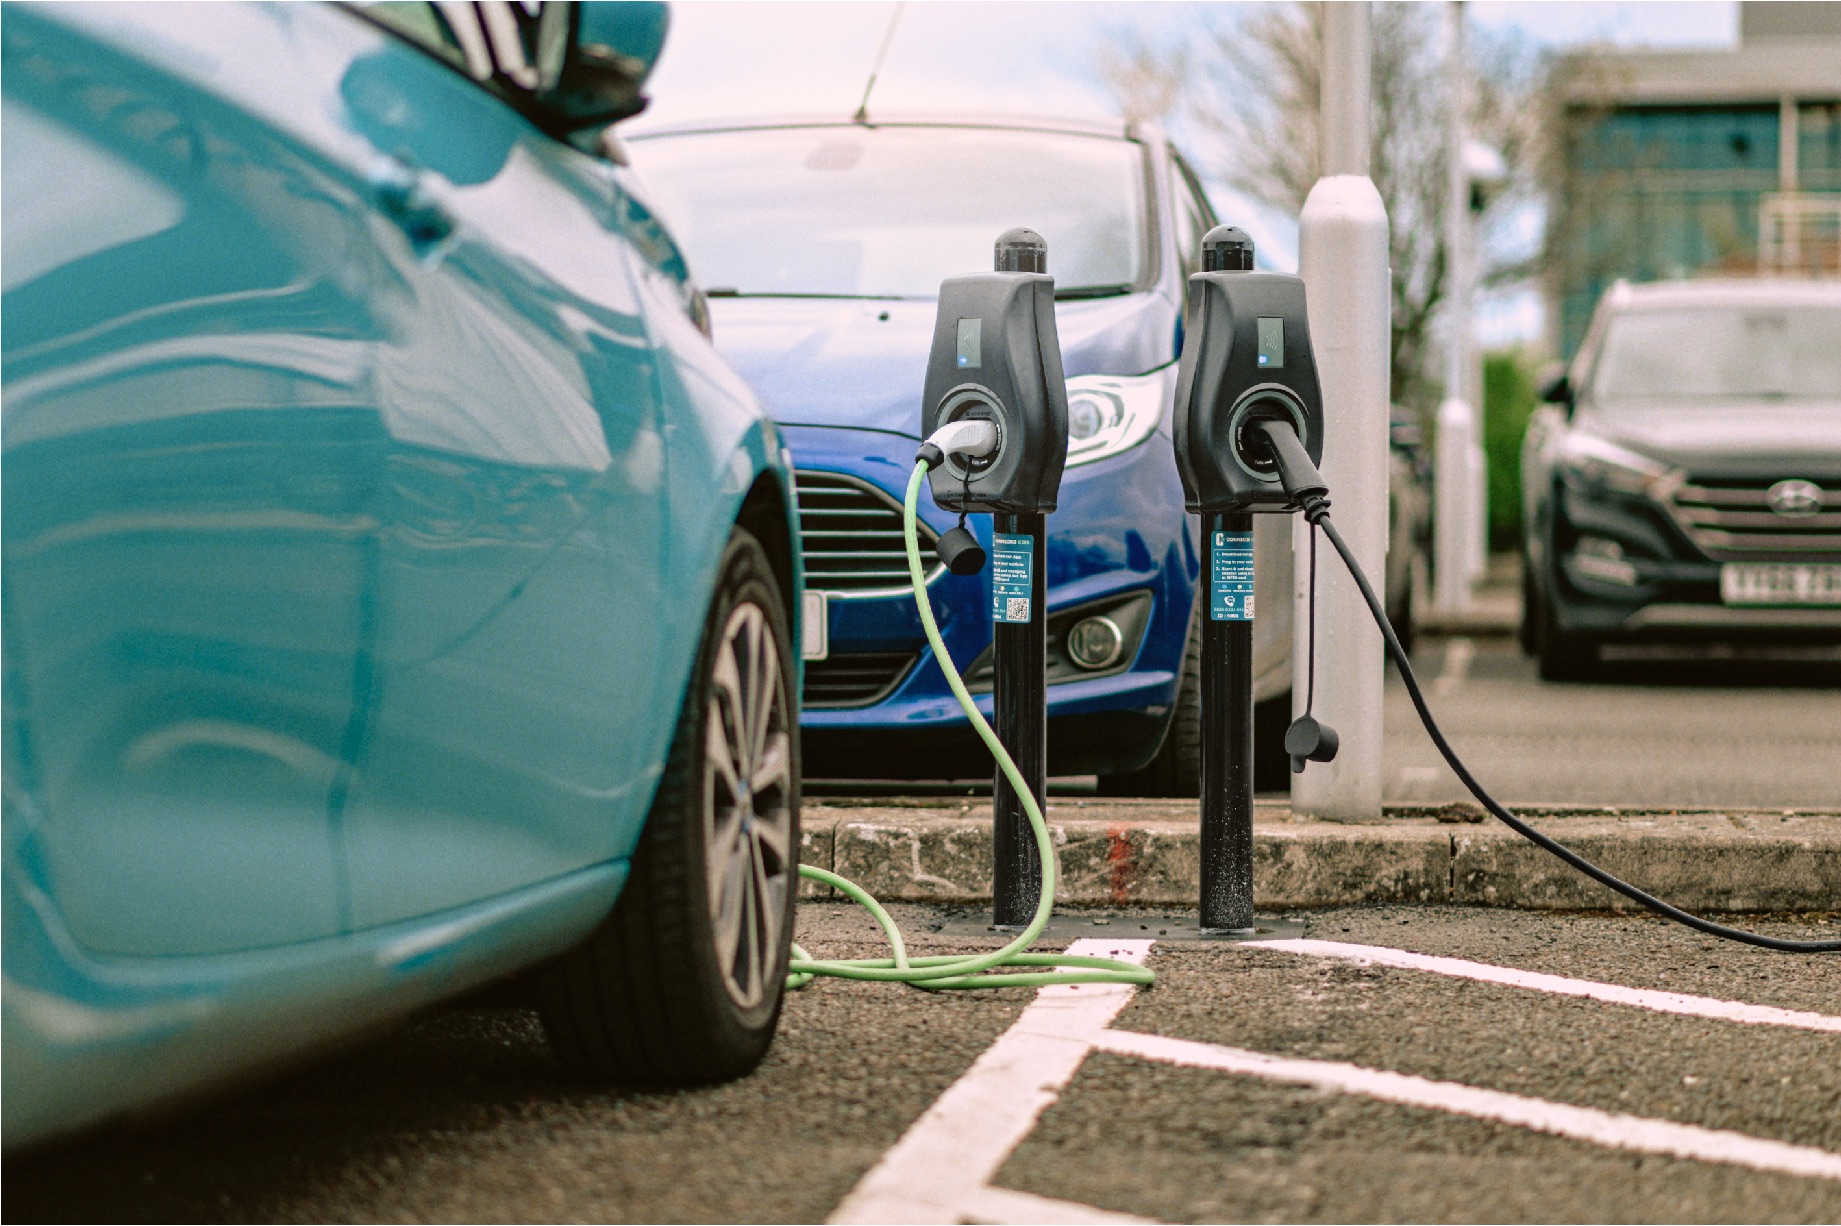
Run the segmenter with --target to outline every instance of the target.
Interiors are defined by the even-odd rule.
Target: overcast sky
[[[912,0],[904,7],[873,101],[891,109],[994,109],[1077,115],[1112,114],[1112,99],[1093,69],[1097,47],[1109,37],[1136,30],[1153,42],[1236,20],[1249,7],[1239,4],[1039,0]],[[653,110],[633,128],[690,118],[810,110],[847,115],[854,111],[896,4],[884,0],[676,0],[666,49],[652,81]],[[1736,2],[1533,2],[1529,0],[1479,0],[1468,5],[1472,21],[1488,27],[1518,27],[1537,42],[1554,46],[1602,40],[1625,45],[1732,45],[1738,36]]]
[[[1098,49],[1106,40],[1135,32],[1154,45],[1237,22],[1252,7],[1244,4],[1098,0],[909,0],[901,12],[871,103],[871,110],[987,111],[1092,117],[1115,115],[1114,99],[1094,68]],[[652,106],[628,131],[691,119],[796,112],[846,116],[854,112],[895,8],[894,0],[674,0],[667,46],[651,82]],[[1585,0],[1475,0],[1467,6],[1471,22],[1495,29],[1518,29],[1536,43],[1556,47],[1598,42],[1629,46],[1731,46],[1737,43],[1738,9],[1735,2],[1592,2]],[[1485,344],[1505,344],[1540,335],[1540,305],[1531,290],[1480,303],[1479,329]],[[1248,227],[1281,267],[1295,261],[1295,243],[1285,218],[1267,214],[1211,182],[1216,208]]]

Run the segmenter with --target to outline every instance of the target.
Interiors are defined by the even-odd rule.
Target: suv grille
[[[902,507],[889,494],[859,479],[834,473],[799,470],[795,478],[807,586],[815,590],[859,594],[906,590],[909,581],[902,531]],[[920,549],[929,580],[940,570],[934,550],[936,535],[922,523],[920,527]]]
[[[806,661],[802,702],[806,708],[830,708],[867,706],[881,700],[901,682],[917,659],[915,653],[841,653],[822,660]]]
[[[1767,495],[1776,480],[1752,480],[1707,480],[1682,484],[1673,492],[1673,513],[1695,543],[1715,560],[1746,560],[1776,555],[1803,561],[1819,554],[1841,555],[1841,490],[1825,490],[1823,508],[1814,515],[1793,518],[1772,511]]]

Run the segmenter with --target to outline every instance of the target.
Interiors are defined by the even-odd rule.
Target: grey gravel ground
[[[289,1073],[154,1119],[8,1161],[3,1216],[14,1221],[340,1221],[409,1220],[820,1221],[857,1178],[1019,1013],[1026,994],[933,995],[865,984],[822,983],[790,999],[776,1047],[760,1073],[734,1085],[678,1094],[610,1093],[563,1080],[545,1049],[534,1016],[511,1000],[453,1008]],[[1633,1155],[1431,1112],[1096,1054],[999,1175],[1005,1185],[1169,1220],[1841,1220],[1841,1185]],[[1163,947],[1152,958],[1161,982],[1124,1012],[1118,1026],[1282,1053],[1334,1059],[1841,1150],[1841,1042],[1837,1037],[1679,1018],[1420,974],[1212,945]],[[1324,910],[1302,917],[1311,935],[1795,1008],[1841,1013],[1841,959],[1776,955],[1733,947],[1637,917],[1564,916],[1450,908]],[[822,956],[873,952],[873,926],[841,903],[804,906],[800,939]],[[894,912],[922,951],[973,946],[922,936],[942,913],[900,906]],[[1833,917],[1805,917],[1804,930],[1841,932]]]

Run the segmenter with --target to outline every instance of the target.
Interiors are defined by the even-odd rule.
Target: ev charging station
[[[1213,229],[1203,239],[1203,270],[1188,278],[1186,339],[1180,359],[1173,430],[1177,464],[1188,510],[1203,519],[1201,626],[1200,928],[1205,935],[1244,935],[1254,931],[1253,860],[1254,681],[1252,647],[1254,572],[1253,514],[1295,510],[1262,427],[1283,421],[1314,462],[1322,457],[1324,426],[1322,397],[1309,335],[1304,284],[1297,276],[1253,271],[1254,244],[1242,230],[1226,226]],[[1294,756],[1294,770],[1308,757],[1327,762],[1336,752],[1335,734],[1327,732]]]
[[[948,454],[929,476],[935,503],[962,515],[980,511],[995,515],[992,557],[994,709],[997,736],[1017,764],[1039,808],[1046,797],[1046,515],[1055,509],[1068,445],[1068,408],[1045,240],[1031,229],[1005,231],[995,242],[994,272],[951,278],[942,283],[923,400],[921,437],[961,421],[990,421],[998,431],[995,455],[983,459]],[[1023,928],[1036,911],[1043,873],[1019,794],[1000,769],[994,776],[993,917],[998,929]],[[953,566],[965,545],[956,539],[941,555],[955,573],[976,573]]]
[[[1370,774],[1378,801],[1378,681],[1373,703],[1360,701],[1367,677],[1342,691],[1357,719],[1357,754],[1338,759],[1338,734],[1313,713],[1320,664],[1336,691],[1337,672],[1369,664],[1340,609],[1320,659],[1317,608],[1317,539],[1328,538],[1390,655],[1427,734],[1459,779],[1497,820],[1583,874],[1673,921],[1717,937],[1786,952],[1841,952],[1841,940],[1786,940],[1723,925],[1683,911],[1614,876],[1532,827],[1491,797],[1455,753],[1436,721],[1362,562],[1377,536],[1359,454],[1325,463],[1333,431],[1362,424],[1378,339],[1352,324],[1384,318],[1384,284],[1368,284],[1324,311],[1326,255],[1363,255],[1378,233],[1367,176],[1345,173],[1324,179],[1305,210],[1318,235],[1303,264],[1318,267],[1318,320],[1328,340],[1321,382],[1303,277],[1253,271],[1253,244],[1238,228],[1219,226],[1203,237],[1203,270],[1190,276],[1173,426],[1175,456],[1188,510],[1203,517],[1202,715],[1200,931],[1210,937],[1253,935],[1253,515],[1300,512],[1308,577],[1299,585],[1302,695],[1284,741],[1295,774],[1314,762]],[[819,976],[904,983],[936,990],[1102,983],[1150,986],[1156,975],[1140,965],[1082,954],[1030,952],[1050,920],[1059,868],[1046,818],[1046,516],[1055,509],[1068,443],[1068,409],[1045,240],[1029,229],[1012,229],[997,239],[993,271],[943,281],[921,412],[922,437],[903,501],[903,534],[910,579],[923,630],[954,697],[994,757],[993,927],[1013,936],[991,953],[910,957],[894,920],[863,888],[828,870],[801,864],[800,877],[831,887],[868,909],[890,944],[889,958],[816,959],[794,944],[787,987],[800,988]],[[971,512],[994,515],[992,574],[996,728],[980,712],[942,640],[929,600],[919,546],[918,503],[923,486],[961,522],[939,539],[938,557],[954,574],[977,574],[988,560],[964,521]],[[1330,519],[1330,488],[1318,465],[1353,478],[1352,546]],[[1330,397],[1357,402],[1347,424],[1325,409]],[[1385,549],[1385,500],[1377,540]],[[1339,445],[1360,452],[1360,438]]]

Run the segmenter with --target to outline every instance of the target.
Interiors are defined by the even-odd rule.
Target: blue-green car
[[[699,298],[672,243],[605,139],[610,124],[637,111],[666,27],[662,5],[9,5],[4,14],[4,1140],[18,1146],[151,1105],[528,967],[557,1053],[586,1074],[676,1085],[735,1076],[759,1062],[778,1017],[791,922],[798,828],[797,629],[801,579],[788,455],[773,423],[709,344]]]

